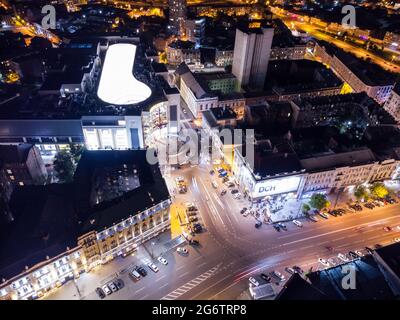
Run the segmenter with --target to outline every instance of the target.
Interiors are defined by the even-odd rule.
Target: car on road
[[[254,277],[250,277],[249,280],[249,282],[253,285],[257,287],[258,285],[259,287],[259,283]]]
[[[108,295],[112,294],[112,292],[110,288],[106,285],[103,285],[101,289],[103,290],[106,295]]]
[[[321,258],[319,258],[318,261],[323,265],[327,267],[331,266],[330,265],[325,259]]]
[[[247,211],[247,208],[245,207],[241,209],[240,214],[242,214]]]
[[[114,292],[118,291],[118,289],[116,285],[112,282],[110,282],[107,284],[109,288],[110,288],[112,292]]]
[[[147,271],[141,266],[136,266],[135,269],[141,276],[145,277],[147,275]]]
[[[295,272],[295,270],[294,269],[290,267],[286,267],[285,270],[286,272],[290,274],[294,274]]]
[[[98,295],[100,299],[104,299],[106,296],[106,295],[102,289],[98,287],[98,288],[95,289],[96,294]]]
[[[168,263],[168,262],[164,257],[160,256],[156,259],[162,264],[165,265],[169,264]]]
[[[303,269],[299,266],[295,265],[294,264],[293,268],[297,273],[302,274],[304,273]]]
[[[298,227],[303,227],[302,223],[301,222],[297,220],[294,220],[292,221],[293,223],[294,224]]]
[[[383,207],[385,205],[384,202],[379,200],[375,200],[374,202],[373,200],[373,204],[379,207]]]
[[[280,228],[278,224],[273,224],[274,229],[279,232],[280,232]]]
[[[235,184],[233,182],[229,181],[224,184],[229,188],[231,188],[235,186]]]
[[[190,211],[197,211],[197,207],[193,204],[195,203],[187,202],[185,205],[187,210]]]
[[[371,210],[375,207],[372,203],[365,203],[364,206],[365,207]]]
[[[177,250],[178,253],[183,254],[188,254],[189,253],[187,249],[182,247],[178,247]]]
[[[178,183],[179,184],[184,182],[184,178],[180,176],[175,178],[177,184]]]
[[[218,185],[216,181],[212,181],[211,183],[213,188],[216,189],[218,188]]]
[[[197,212],[195,211],[191,211],[187,213],[189,217],[192,217],[197,215]]]
[[[243,217],[247,217],[250,213],[251,211],[250,210],[246,210],[243,214]]]
[[[398,243],[399,241],[400,243],[400,238],[396,237],[395,239],[394,237],[394,242]]]
[[[150,263],[147,264],[147,265],[152,271],[156,273],[157,272],[159,271],[158,267],[154,264],[150,262]]]
[[[281,281],[284,281],[285,279],[284,275],[278,271],[275,271],[275,270],[271,272],[271,276],[272,276],[276,278]]]
[[[287,229],[286,225],[280,222],[279,221],[278,225],[280,228],[286,231],[287,231]]]
[[[255,228],[258,228],[256,229],[261,228],[262,224],[262,222],[261,221],[257,221],[255,225]]]
[[[225,189],[223,189],[220,194],[222,196],[224,196],[227,192],[227,190]]]
[[[325,212],[320,212],[319,214],[322,218],[327,219],[329,218],[328,214],[324,213]]]
[[[392,231],[391,227],[387,226],[382,229],[386,232]]]
[[[348,210],[353,213],[357,212],[356,211],[354,208],[350,207],[348,207]]]
[[[239,190],[235,189],[234,189],[232,190],[231,191],[232,196],[233,195],[239,193]]]
[[[189,219],[190,222],[194,222],[198,221],[198,218],[194,216],[190,216]]]
[[[349,253],[349,255],[352,259],[356,259],[359,258],[359,257],[357,253],[353,251],[349,251],[348,255]]]
[[[338,258],[344,262],[348,262],[349,260],[347,256],[345,254],[339,253],[337,256]]]
[[[267,275],[263,273],[261,273],[260,276],[262,279],[268,283],[271,281],[271,277],[270,277]]]
[[[209,171],[210,175],[214,175],[215,171],[213,170],[211,170]]]

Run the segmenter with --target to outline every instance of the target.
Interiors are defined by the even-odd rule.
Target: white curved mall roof
[[[133,68],[136,51],[136,45],[119,43],[112,45],[108,48],[103,66],[100,80],[97,92],[98,97],[104,102],[117,105],[122,105],[135,104],[143,101],[150,97],[151,93],[151,89],[145,84],[137,80],[133,75]]]

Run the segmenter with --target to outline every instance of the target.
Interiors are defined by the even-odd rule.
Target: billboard
[[[293,192],[297,191],[301,181],[301,176],[291,176],[287,177],[274,179],[270,179],[262,181],[256,183],[253,192],[253,198],[257,198],[261,197]]]

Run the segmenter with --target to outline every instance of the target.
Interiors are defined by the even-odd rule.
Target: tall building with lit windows
[[[184,33],[185,27],[185,22],[187,11],[187,1],[185,0],[169,0],[169,24],[172,32],[180,35]]]
[[[236,31],[232,72],[238,80],[241,86],[253,90],[263,89],[269,61],[271,50],[272,41],[274,33],[274,29],[270,27],[251,28],[246,27],[244,28],[238,28]]]

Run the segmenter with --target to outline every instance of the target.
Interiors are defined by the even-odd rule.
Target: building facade
[[[384,105],[384,109],[390,114],[391,114],[396,121],[396,122],[400,124],[400,84],[397,84],[393,89],[391,93],[389,98]]]

